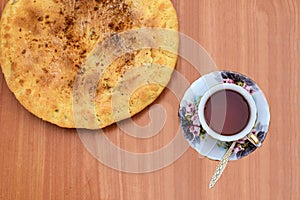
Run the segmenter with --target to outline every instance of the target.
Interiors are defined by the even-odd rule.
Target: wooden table
[[[300,132],[299,114],[300,110],[300,0],[274,0],[270,1],[254,0],[191,0],[187,1],[173,0],[179,16],[180,30],[200,43],[210,54],[219,68],[238,71],[251,77],[260,85],[268,99],[271,111],[271,122],[268,136],[262,148],[249,156],[230,164],[214,189],[208,190],[208,183],[218,163],[207,159],[199,159],[197,153],[190,148],[174,163],[158,171],[140,174],[124,173],[110,168],[99,162],[86,150],[75,130],[63,129],[42,121],[31,114],[20,105],[8,89],[2,74],[0,76],[0,199],[121,199],[221,199],[299,199],[300,177]],[[105,129],[105,134],[116,144],[131,152],[146,152],[161,148],[173,138],[179,126],[177,115],[178,102],[170,90],[166,90],[155,103],[164,106],[168,117],[165,126],[157,136],[147,139],[132,138],[125,134],[115,125]],[[176,69],[191,82],[201,76],[185,61],[180,59]],[[140,124],[149,123],[148,109],[135,116],[133,120]],[[1,0],[1,11],[7,0]]]

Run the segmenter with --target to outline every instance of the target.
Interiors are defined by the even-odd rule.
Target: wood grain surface
[[[112,169],[97,161],[86,149],[74,129],[63,129],[38,119],[23,108],[9,90],[1,72],[0,79],[0,199],[10,200],[21,199],[101,199],[105,200],[120,199],[206,199],[222,200],[229,199],[300,199],[299,191],[300,185],[300,123],[299,119],[300,107],[300,30],[300,0],[188,0],[172,0],[179,14],[180,30],[200,43],[209,53],[215,61],[219,69],[227,69],[241,72],[253,78],[263,90],[269,102],[271,111],[271,123],[268,136],[262,148],[247,157],[229,164],[226,170],[214,189],[208,190],[208,183],[218,163],[207,159],[199,159],[197,153],[190,148],[174,163],[160,170],[149,173],[138,174],[126,173]],[[105,129],[105,133],[113,143],[130,152],[149,152],[161,148],[169,143],[179,126],[177,114],[179,103],[171,91],[166,90],[155,103],[165,107],[167,116],[165,127],[154,137],[147,139],[134,138],[127,135],[115,125]],[[179,59],[177,70],[192,82],[201,76],[185,60]],[[134,117],[134,121],[141,125],[149,124],[149,108]],[[1,0],[1,12],[7,0]]]

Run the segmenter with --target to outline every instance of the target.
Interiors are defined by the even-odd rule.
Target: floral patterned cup
[[[211,150],[218,141],[222,141],[227,142],[237,141],[245,137],[253,144],[257,147],[261,146],[261,142],[259,140],[251,131],[255,123],[257,116],[257,110],[256,105],[250,93],[240,86],[233,84],[228,83],[224,83],[215,86],[206,91],[206,92],[202,97],[199,104],[198,111],[199,120],[203,128],[207,133],[207,134],[213,138],[209,139],[202,147],[203,151],[207,151]],[[249,119],[247,125],[239,132],[233,135],[222,135],[214,131],[207,123],[205,119],[204,113],[204,109],[207,102],[210,97],[217,92],[225,90],[230,90],[234,91],[243,96],[247,103],[249,107],[250,113]],[[225,117],[223,121],[219,122],[224,125]],[[225,103],[224,101],[224,106],[226,106]],[[246,114],[248,113],[243,113]]]
[[[200,103],[198,109],[199,120],[203,127],[210,136],[221,141],[227,141],[225,142],[235,141],[240,139],[244,137],[249,133],[251,132],[253,126],[254,126],[256,119],[256,115],[257,111],[255,103],[251,95],[243,88],[239,86],[234,84],[224,83],[225,84],[220,84],[209,89],[203,96],[200,101]],[[228,135],[222,135],[216,132],[212,129],[210,128],[205,119],[204,114],[204,109],[208,99],[215,93],[220,91],[224,91],[225,90],[231,90],[236,92],[242,96],[243,96],[249,106],[250,112],[250,114],[248,122],[244,129],[237,133],[236,134],[227,136]],[[221,125],[225,123],[225,115],[223,121],[220,122]],[[226,103],[224,100],[224,107]],[[242,115],[247,113],[241,113]]]
[[[201,157],[206,157],[213,160],[221,160],[231,145],[233,143],[215,139],[207,133],[200,122],[198,113],[200,102],[206,92],[217,85],[230,84],[236,85],[241,87],[251,95],[256,105],[257,113],[255,125],[252,127],[251,134],[247,134],[251,137],[246,136],[243,138],[238,140],[229,160],[237,160],[245,157],[254,152],[257,148],[257,143],[263,144],[267,136],[270,120],[270,112],[267,100],[263,92],[255,82],[250,78],[237,72],[223,70],[221,71],[216,71],[203,75],[198,79],[192,83],[190,87],[186,91],[181,101],[178,114],[183,135],[192,148],[198,152]],[[258,138],[259,141],[254,142]]]

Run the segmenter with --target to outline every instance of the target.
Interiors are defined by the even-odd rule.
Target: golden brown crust
[[[8,1],[1,19],[0,28],[0,61],[5,78],[10,89],[23,106],[38,117],[62,127],[75,128],[72,105],[72,95],[75,77],[96,44],[112,34],[143,27],[159,27],[177,30],[177,19],[175,11],[170,0],[156,0],[152,1],[132,0],[83,0],[79,1],[57,0],[38,1],[30,0]],[[96,113],[101,128],[112,124],[115,120],[112,115],[111,100],[112,92],[118,81],[124,73],[134,67],[143,64],[162,64],[174,68],[177,56],[162,50],[144,49],[128,55],[124,55],[118,59],[106,69],[98,85],[95,99]],[[155,100],[165,86],[151,84],[140,88],[130,98],[130,116],[140,111]],[[81,128],[94,128],[87,125]],[[171,78],[168,74],[165,79]]]

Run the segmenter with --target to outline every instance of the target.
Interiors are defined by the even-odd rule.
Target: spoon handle
[[[216,183],[221,176],[224,170],[225,169],[233,150],[235,146],[236,142],[233,142],[230,147],[227,151],[218,165],[212,178],[209,185],[209,188],[212,188]]]

